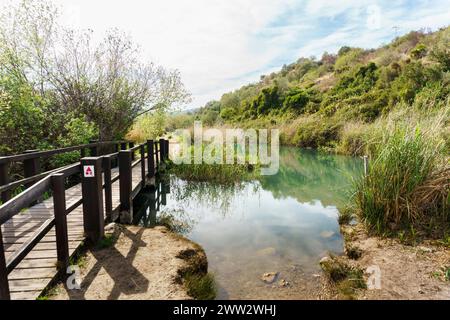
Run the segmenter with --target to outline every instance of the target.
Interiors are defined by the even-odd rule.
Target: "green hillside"
[[[370,147],[368,141],[374,137],[381,128],[393,121],[397,125],[404,119],[408,119],[407,124],[412,125],[423,123],[427,126],[439,121],[439,135],[448,143],[448,124],[450,65],[450,26],[433,33],[413,31],[378,49],[367,50],[343,46],[337,54],[324,53],[321,59],[311,58],[301,58],[292,64],[283,66],[279,72],[261,76],[259,82],[244,86],[235,91],[224,94],[220,100],[210,102],[195,115],[207,125],[219,124],[245,127],[268,128],[281,128],[281,140],[283,144],[324,149],[350,154],[360,154],[368,152]]]

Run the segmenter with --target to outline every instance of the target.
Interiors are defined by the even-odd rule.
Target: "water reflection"
[[[202,246],[207,254],[211,271],[215,273],[217,282],[221,288],[219,298],[304,298],[310,296],[309,290],[314,290],[318,284],[314,275],[318,270],[317,261],[328,252],[342,253],[342,240],[337,222],[337,206],[344,202],[350,177],[360,173],[361,166],[358,160],[346,157],[320,155],[311,151],[302,151],[292,148],[281,148],[280,171],[276,176],[262,177],[260,181],[241,183],[230,186],[223,186],[207,183],[188,183],[174,177],[159,181],[155,190],[141,195],[136,206],[135,223],[150,227],[156,224],[170,224],[178,232],[182,233]],[[290,284],[289,288],[281,287],[276,283],[269,285],[260,280],[261,275],[267,272],[279,272],[279,278],[287,280]]]

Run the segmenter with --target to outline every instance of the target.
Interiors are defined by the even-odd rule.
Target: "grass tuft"
[[[96,244],[95,248],[98,249],[103,249],[108,248],[114,246],[115,242],[116,242],[117,238],[114,234],[107,234]]]
[[[211,300],[215,299],[217,291],[215,283],[214,277],[211,273],[207,273],[203,275],[196,274],[190,273],[184,274],[184,284],[187,290],[187,294],[197,300]]]
[[[338,291],[342,298],[347,299],[355,299],[355,295],[358,289],[367,289],[366,283],[363,276],[364,274],[363,270],[353,266],[351,266],[345,262],[342,258],[331,256],[331,257],[320,262],[320,266],[327,276],[332,282],[336,287]]]
[[[443,145],[417,128],[413,130],[405,128],[395,128],[392,132],[388,132],[376,149],[375,154],[370,164],[368,174],[355,181],[355,189],[354,204],[361,219],[374,231],[379,234],[387,230],[392,231],[406,229],[416,237],[415,224],[423,225],[432,219],[437,218],[443,221],[448,221],[449,216],[448,212],[449,206],[448,202],[450,186],[450,167],[445,159],[443,151]]]

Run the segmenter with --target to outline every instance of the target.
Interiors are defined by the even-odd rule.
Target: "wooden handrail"
[[[70,165],[59,168],[58,168],[41,173],[34,176],[15,181],[2,186],[0,186],[0,193],[10,190],[12,190],[22,185],[28,184],[28,183],[37,181],[38,180],[42,179],[49,175],[53,173],[58,172],[66,168],[73,166],[74,165]]]
[[[124,143],[124,141],[107,141],[103,142],[98,142],[81,145],[61,148],[57,149],[49,150],[38,151],[36,152],[24,153],[16,155],[6,156],[0,157],[0,164],[6,163],[17,162],[35,158],[46,158],[55,155],[64,153],[71,152],[98,146],[103,145],[110,145],[115,144]]]
[[[4,223],[20,212],[22,209],[26,208],[31,204],[42,196],[50,187],[50,176],[47,176],[23,192],[8,201],[0,206],[0,226]],[[67,177],[80,172],[80,164],[74,164],[59,170],[56,172],[63,173]]]

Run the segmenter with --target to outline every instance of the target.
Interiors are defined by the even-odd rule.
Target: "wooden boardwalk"
[[[8,277],[12,300],[27,300],[36,299],[57,275],[57,259],[55,226],[50,231],[14,269]],[[53,198],[49,198],[13,217],[1,226],[6,259],[8,260],[31,236],[38,232],[40,227],[48,220],[54,217]],[[75,251],[82,243],[84,239],[83,220],[83,206],[79,206],[67,216],[69,248],[69,253],[71,257]],[[66,190],[66,203],[68,208],[82,198],[81,183]],[[141,165],[137,165],[132,170],[132,184],[133,194],[137,193],[142,185]],[[112,197],[113,211],[118,212],[120,202],[119,179],[112,184]],[[113,176],[119,173],[119,168],[115,168],[111,170]],[[103,196],[104,202],[107,197]]]

